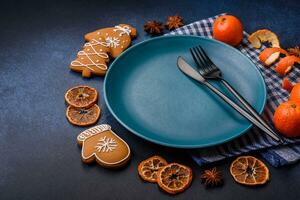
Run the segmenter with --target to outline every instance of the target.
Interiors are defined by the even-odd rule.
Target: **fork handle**
[[[283,142],[280,136],[266,128],[262,123],[253,116],[246,111],[234,102],[219,90],[212,85],[207,81],[206,81],[202,83],[204,84],[211,90],[220,97],[226,102],[233,108],[243,116],[258,127],[259,128],[265,132],[271,137],[275,140],[282,143]]]
[[[261,117],[258,112],[254,109],[248,101],[244,99],[244,97],[239,94],[226,80],[222,79],[220,79],[221,83],[235,96],[238,100],[249,112],[251,114],[260,122],[270,131],[274,133],[272,134],[278,135]]]

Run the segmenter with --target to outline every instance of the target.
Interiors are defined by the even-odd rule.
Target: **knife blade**
[[[199,73],[193,68],[180,56],[179,56],[177,60],[177,64],[179,68],[182,72],[196,80],[197,80],[202,83],[204,83],[206,81],[203,76]]]

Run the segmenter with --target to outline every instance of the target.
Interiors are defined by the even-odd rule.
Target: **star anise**
[[[162,23],[161,22],[153,21],[147,21],[149,22],[145,23],[144,27],[144,31],[152,35],[158,35],[162,34],[163,28],[164,28]]]
[[[289,48],[288,51],[289,54],[292,55],[299,57],[300,57],[300,47],[298,46],[293,47],[295,48]]]
[[[203,183],[208,187],[218,186],[223,184],[223,178],[221,172],[218,171],[216,167],[215,167],[210,170],[206,170],[202,173],[201,178]]]
[[[183,18],[177,15],[173,16],[169,16],[167,20],[166,27],[170,30],[172,30],[180,27],[184,25],[183,22]]]

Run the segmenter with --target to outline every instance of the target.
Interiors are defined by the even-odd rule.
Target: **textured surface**
[[[284,47],[299,44],[299,26],[300,20],[299,13],[300,5],[295,1],[274,1],[270,2],[252,1],[243,2],[231,1],[220,1],[212,3],[208,1],[162,1],[158,3],[154,1],[135,1],[121,2],[110,0],[108,1],[72,1],[68,2],[56,1],[48,2],[12,1],[2,2],[0,9],[1,38],[0,43],[0,104],[1,109],[0,122],[1,126],[0,135],[0,199],[145,199],[224,199],[299,199],[300,171],[300,164],[278,169],[270,168],[271,180],[267,185],[257,188],[249,188],[235,184],[229,174],[229,160],[218,164],[225,177],[225,184],[222,188],[207,190],[200,184],[199,176],[201,169],[193,163],[183,150],[177,150],[155,145],[145,141],[129,133],[117,123],[109,113],[101,96],[99,103],[102,108],[102,117],[99,122],[109,123],[118,134],[131,146],[133,153],[132,160],[125,169],[114,171],[104,169],[95,165],[89,166],[82,163],[80,159],[80,150],[76,144],[76,135],[84,129],[71,126],[65,118],[65,105],[63,97],[66,90],[72,86],[79,84],[88,84],[97,88],[102,96],[102,78],[95,78],[88,80],[82,79],[80,75],[69,71],[67,67],[83,44],[83,34],[98,28],[124,22],[130,23],[136,26],[140,34],[135,43],[148,38],[142,31],[142,25],[146,20],[155,19],[164,21],[168,15],[179,13],[189,22],[224,12],[235,14],[242,20],[247,32],[252,32],[259,28],[269,28],[278,33]],[[170,161],[175,161],[187,164],[193,168],[195,177],[191,187],[184,193],[172,198],[159,190],[156,185],[144,183],[138,177],[136,168],[139,161],[154,154],[160,154]]]

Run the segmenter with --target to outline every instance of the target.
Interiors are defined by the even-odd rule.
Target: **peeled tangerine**
[[[272,47],[280,47],[279,39],[278,38],[276,34],[271,31],[266,29],[261,29],[263,30],[259,30],[251,34],[248,38],[248,39],[251,43],[253,47],[258,48],[260,48],[263,42],[267,42],[271,44]]]
[[[267,48],[262,51],[259,56],[260,61],[266,66],[268,66],[272,64],[279,58],[280,54],[288,55],[288,52],[281,48],[277,47],[270,47],[272,48]]]
[[[292,68],[295,63],[296,61],[296,63],[300,63],[300,58],[299,58],[295,56],[287,56],[283,58],[277,63],[276,70],[277,73],[283,76],[287,74]]]

